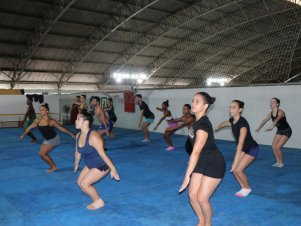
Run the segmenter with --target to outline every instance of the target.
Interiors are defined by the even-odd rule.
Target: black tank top
[[[285,114],[278,122],[276,125],[277,128],[281,130],[287,129],[290,128],[290,127],[286,119],[286,118]],[[278,109],[275,117],[273,116],[273,112],[271,112],[271,116],[273,123],[278,116],[278,113],[279,109]]]
[[[49,124],[45,126],[42,126],[38,125],[38,129],[39,129],[43,136],[46,140],[50,140],[56,137],[57,135],[57,134],[54,129],[53,127],[49,126]]]

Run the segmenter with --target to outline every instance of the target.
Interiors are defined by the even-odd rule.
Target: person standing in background
[[[28,96],[26,101],[28,108],[27,106],[27,110],[21,123],[20,122],[20,127],[24,126],[23,127],[24,132],[34,121],[36,119],[36,115],[32,102],[32,98],[31,100]],[[36,142],[37,140],[35,136],[33,135],[31,131],[26,134],[32,139],[31,142]]]
[[[138,128],[140,128],[142,127],[144,135],[144,140],[143,138],[142,142],[150,142],[148,128],[150,124],[154,122],[155,117],[153,113],[150,110],[147,104],[142,100],[142,95],[140,94],[138,94],[134,97],[136,98],[136,102],[138,105],[140,109],[140,120],[139,118]],[[142,124],[142,119],[143,119],[143,123]],[[144,120],[143,118],[144,117]]]

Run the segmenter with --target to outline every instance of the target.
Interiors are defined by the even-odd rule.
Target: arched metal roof
[[[12,88],[50,90],[120,90],[132,88],[161,88],[206,86],[209,78],[226,78],[225,86],[238,86],[273,83],[280,84],[301,83],[301,10],[300,1],[273,0],[123,0],[2,0],[0,6],[0,88]],[[145,72],[149,78],[140,84],[129,80],[118,83],[111,77],[114,72],[140,73]]]

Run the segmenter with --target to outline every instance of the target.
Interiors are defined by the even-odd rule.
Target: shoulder
[[[203,130],[207,132],[209,131],[210,127],[212,127],[210,122],[207,116],[200,118],[199,120],[194,123],[194,126],[196,130]]]
[[[278,110],[278,115],[285,115],[285,112],[281,109]]]

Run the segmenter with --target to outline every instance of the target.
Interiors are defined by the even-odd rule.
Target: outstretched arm
[[[61,131],[67,134],[68,134],[73,138],[75,138],[75,135],[70,131],[58,123],[56,120],[52,119],[50,123],[50,125],[55,127]]]
[[[282,117],[284,117],[284,115],[285,115],[283,111],[279,109],[277,118],[276,118],[270,127],[265,130],[265,131],[269,131],[273,129]]]
[[[259,126],[255,131],[257,132],[261,131],[260,130],[266,123],[268,121],[271,119],[271,115],[269,112],[265,119],[261,122]]]
[[[216,127],[215,132],[216,132],[221,129],[227,127],[231,126],[230,122],[228,121],[224,121]]]
[[[162,117],[160,119],[156,125],[153,130],[155,131],[161,123],[165,118],[171,115],[170,111],[166,111]]]
[[[38,119],[35,119],[33,123],[28,127],[27,127],[21,135],[20,137],[21,141],[27,133],[28,134],[31,130],[32,129],[38,126]]]

